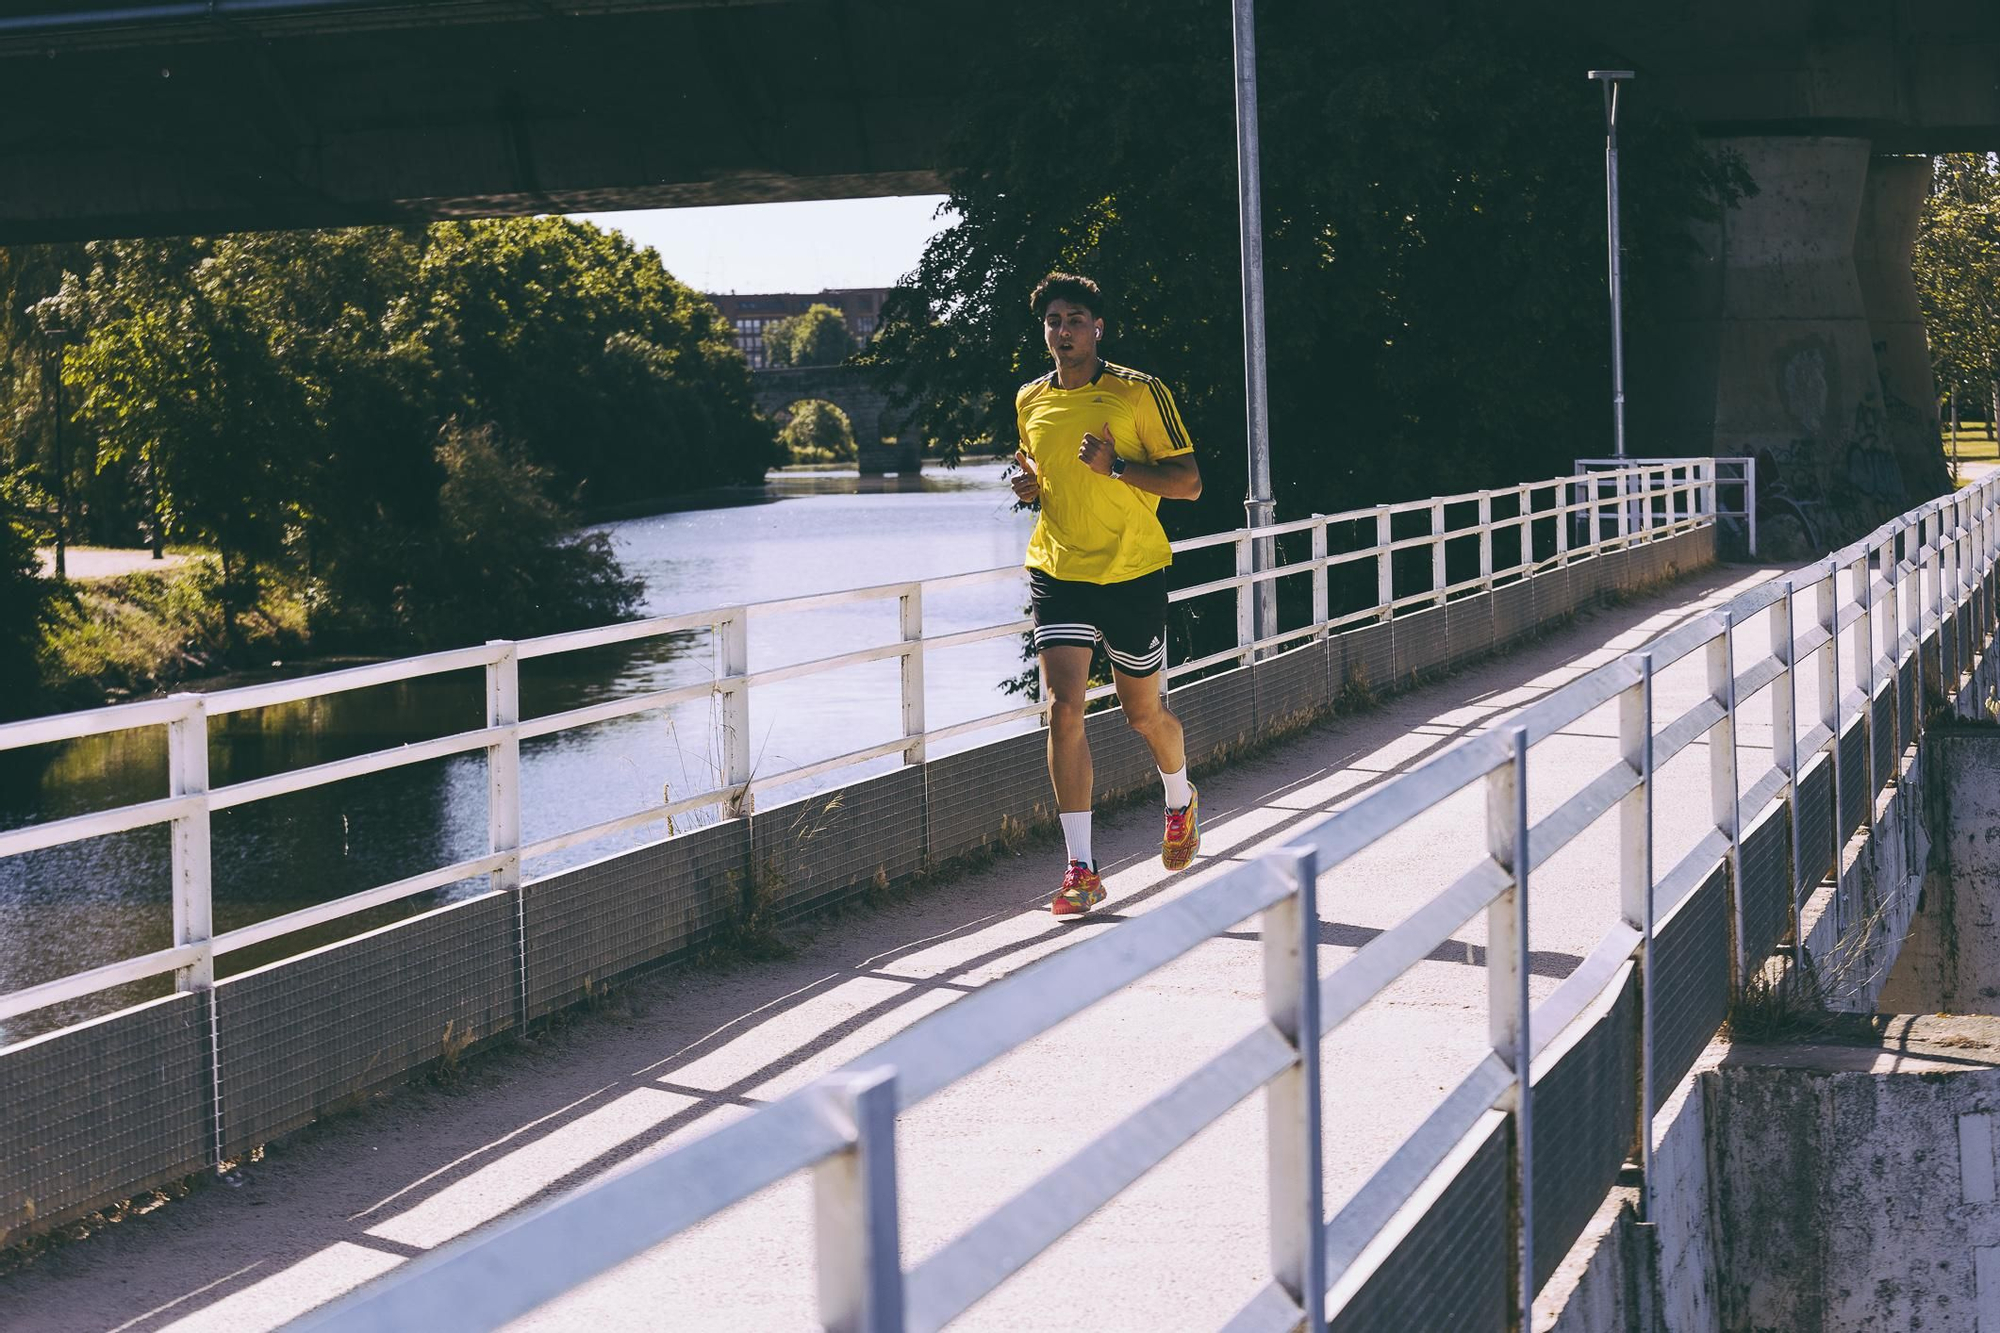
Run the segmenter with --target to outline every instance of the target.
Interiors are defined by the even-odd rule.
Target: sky
[[[887,287],[915,268],[928,239],[951,223],[952,216],[935,217],[943,195],[876,198],[578,214],[570,216],[622,231],[638,245],[658,250],[669,273],[684,283],[703,292],[816,292],[826,288]]]

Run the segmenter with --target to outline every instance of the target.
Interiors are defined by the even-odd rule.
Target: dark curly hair
[[[1051,301],[1060,299],[1083,307],[1099,318],[1105,314],[1102,293],[1097,283],[1084,276],[1060,272],[1051,272],[1036,285],[1030,298],[1033,311],[1038,318],[1044,316]]]

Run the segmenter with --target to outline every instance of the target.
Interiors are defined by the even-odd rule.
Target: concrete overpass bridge
[[[921,663],[973,633],[925,634],[921,583],[829,595],[898,603],[900,639],[800,664],[748,661],[742,627],[821,599],[735,608],[0,727],[6,748],[131,727],[169,728],[171,781],[164,799],[0,833],[0,855],[152,823],[175,838],[174,943],[158,952],[0,997],[0,1021],[152,977],[172,992],[0,1049],[0,1226],[31,1233],[187,1174],[227,1166],[237,1188],[208,1190],[4,1281],[8,1313],[37,1327],[260,1328],[326,1309],[327,1328],[797,1327],[1184,1328],[1496,1329],[1519,1325],[1631,1161],[1655,1220],[1699,1213],[1681,1177],[1688,1070],[1773,950],[1846,983],[1830,1004],[1872,1008],[1886,967],[1836,969],[1836,959],[1896,948],[1924,880],[1907,840],[1935,703],[1974,708],[1992,686],[2000,479],[1918,508],[1827,560],[1791,572],[1713,563],[1728,499],[1709,460],[1679,460],[1280,526],[1288,576],[1313,586],[1309,619],[1171,669],[1209,820],[1202,863],[1175,877],[1153,863],[1151,805],[1105,830],[1110,910],[1075,931],[1049,926],[1045,857],[1019,857],[1018,828],[1047,814],[1038,731],[957,748],[1039,710],[927,728]],[[715,788],[622,820],[523,840],[519,742],[673,704],[657,692],[524,718],[515,687],[521,663],[616,640],[706,630],[715,638],[715,697],[734,737],[748,736],[760,684],[889,659],[904,662],[901,726],[820,770],[899,761],[836,791],[773,804],[799,772],[758,774],[732,741]],[[489,845],[471,860],[287,917],[216,932],[207,899],[209,816],[308,785],[459,751],[486,756]],[[283,700],[467,668],[489,675],[486,725],[427,744],[209,789],[207,719]],[[871,895],[895,908],[831,924],[790,961],[679,982],[552,1051],[548,1018],[604,1001],[601,984],[689,956],[724,931],[748,883],[781,915]],[[256,1147],[465,1051],[525,1032],[536,1039],[443,1103],[419,1095],[261,1159]],[[402,922],[217,981],[215,958],[472,875],[486,888]],[[706,807],[716,821],[549,877],[522,875],[533,855]],[[1151,793],[1146,757],[1112,711],[1091,717],[1101,788]],[[1698,1307],[1714,1261],[1674,1250],[1659,1281]],[[1233,601],[1246,624],[1250,575],[1183,586],[1176,599]],[[1249,549],[1251,532],[1183,542],[1181,564]],[[929,865],[983,854],[963,877],[896,899]],[[1376,575],[1374,598],[1339,601],[1348,567]],[[1972,1263],[1909,1287],[1970,1286]]]

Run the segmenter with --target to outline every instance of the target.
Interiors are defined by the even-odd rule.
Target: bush
[[[793,405],[790,419],[779,433],[779,441],[793,464],[826,463],[854,460],[857,456],[857,446],[849,419],[837,405],[821,400],[804,400]]]
[[[34,543],[30,535],[4,516],[0,516],[0,720],[26,715],[34,711],[40,686],[39,647],[52,606],[52,585],[39,577]]]
[[[306,643],[306,617],[297,585],[265,572],[254,580],[255,596],[236,605],[232,616],[225,616],[223,576],[218,561],[203,560],[159,571],[149,570],[71,586],[56,596],[47,617],[41,653],[47,704],[81,708],[129,695],[155,692],[218,667],[231,651],[231,618],[235,635],[234,650],[258,661],[294,656]],[[239,577],[238,596],[253,582]]]
[[[435,453],[445,478],[439,492],[437,528],[409,563],[391,615],[398,633],[417,647],[442,647],[500,637],[519,638],[629,619],[638,603],[642,585],[624,577],[603,534],[571,532],[571,515],[544,494],[542,472],[500,441],[492,427],[465,428],[454,422],[444,429]]]

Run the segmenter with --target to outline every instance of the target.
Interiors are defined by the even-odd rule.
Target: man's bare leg
[[[1088,813],[1092,808],[1093,770],[1084,724],[1084,708],[1092,649],[1075,646],[1051,646],[1040,653],[1044,689],[1051,702],[1048,744],[1048,764],[1059,813]]]
[[[1141,677],[1129,676],[1114,668],[1114,682],[1128,722],[1147,741],[1163,781],[1166,809],[1161,848],[1162,865],[1169,871],[1185,870],[1199,850],[1200,842],[1196,792],[1186,775],[1187,759],[1182,725],[1167,707],[1161,691],[1162,678],[1159,673]]]
[[[1059,645],[1043,649],[1041,656],[1044,688],[1051,703],[1048,748],[1049,768],[1067,850],[1068,868],[1050,910],[1060,919],[1078,920],[1103,899],[1104,892],[1095,868],[1091,826],[1093,774],[1084,721],[1084,707],[1092,649]]]
[[[1166,706],[1159,673],[1138,677],[1127,675],[1114,666],[1113,673],[1115,687],[1128,724],[1148,742],[1157,767],[1164,772],[1178,772],[1187,764],[1183,729],[1177,718]]]

